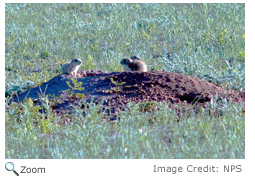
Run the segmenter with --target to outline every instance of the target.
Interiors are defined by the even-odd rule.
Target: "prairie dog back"
[[[133,60],[133,62],[129,64],[129,68],[130,66],[131,71],[136,71],[147,72],[147,67],[145,63],[146,62],[144,62],[140,60]]]

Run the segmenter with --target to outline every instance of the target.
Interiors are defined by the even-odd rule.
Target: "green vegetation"
[[[80,98],[86,97],[85,96],[85,95],[81,93],[75,93],[75,90],[82,91],[80,90],[84,90],[84,87],[81,87],[82,83],[83,82],[79,82],[78,84],[77,79],[71,78],[71,80],[73,84],[73,87],[69,81],[66,81],[67,84],[70,88],[68,91],[69,96],[72,98],[76,98],[76,96]]]
[[[245,91],[245,4],[5,4],[5,85],[6,105],[5,122],[6,142],[5,146],[6,158],[175,158],[245,158],[245,152],[245,116],[241,110],[241,105],[234,105],[230,102],[220,106],[220,115],[209,113],[207,109],[201,109],[200,113],[196,113],[192,110],[184,112],[181,109],[179,121],[176,120],[177,111],[168,109],[165,104],[129,104],[130,111],[118,112],[119,120],[112,122],[105,121],[105,113],[98,114],[101,104],[96,105],[90,104],[89,110],[85,104],[86,118],[80,108],[84,102],[71,113],[58,116],[52,111],[50,102],[47,97],[41,97],[41,105],[35,106],[31,98],[21,104],[8,104],[9,100],[12,95],[39,85],[59,74],[61,65],[72,58],[77,57],[84,61],[80,69],[88,69],[112,71],[121,71],[122,67],[119,62],[122,58],[137,54],[148,64],[148,69],[163,70],[185,74],[209,81],[225,88],[235,89],[241,91]],[[207,105],[217,112],[216,104],[211,103]],[[61,122],[68,122],[64,127]]]
[[[111,81],[116,87],[111,88],[109,91],[114,92],[118,92],[122,90],[124,84],[126,84],[126,82],[118,82],[113,80],[113,78],[110,78]]]

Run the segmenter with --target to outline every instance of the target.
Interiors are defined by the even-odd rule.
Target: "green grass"
[[[5,4],[5,91],[7,96],[35,87],[59,74],[61,65],[75,57],[80,58],[83,62],[81,69],[88,69],[112,71],[123,71],[122,67],[119,62],[122,58],[137,54],[148,64],[148,69],[163,70],[185,74],[213,82],[221,87],[245,91],[245,9],[244,4]],[[34,107],[30,101],[19,105],[15,104],[8,106],[6,97],[6,158],[241,158],[245,158],[244,143],[244,114],[242,114],[240,105],[234,106],[230,103],[222,108],[223,116],[212,116],[205,110],[198,114],[192,111],[183,113],[178,123],[175,118],[177,111],[167,109],[166,105],[160,104],[161,110],[153,112],[141,112],[138,105],[131,106],[133,110],[125,112],[119,112],[119,121],[114,122],[102,121],[104,114],[100,115],[96,113],[100,105],[86,110],[86,119],[78,108],[70,115],[64,115],[60,119],[51,111],[50,102],[46,97],[44,107]],[[70,121],[65,126],[59,125],[58,121]],[[46,114],[37,113],[42,109],[46,110]]]

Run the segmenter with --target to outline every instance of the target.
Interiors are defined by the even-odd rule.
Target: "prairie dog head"
[[[81,59],[77,58],[73,58],[75,59],[72,59],[71,64],[76,65],[76,66],[81,65],[82,62]]]
[[[131,71],[130,67],[129,69],[129,64],[133,62],[133,60],[129,58],[125,58],[121,60],[120,63],[121,64],[123,65],[124,69],[124,70],[129,71]]]
[[[141,59],[138,55],[134,55],[130,57],[130,59],[135,60],[141,60]]]
[[[123,59],[119,62],[123,65],[127,65],[133,62],[133,60],[129,58],[125,58]]]

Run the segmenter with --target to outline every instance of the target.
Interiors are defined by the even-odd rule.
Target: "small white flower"
[[[142,133],[143,129],[141,129],[143,128],[139,129],[139,132]]]

